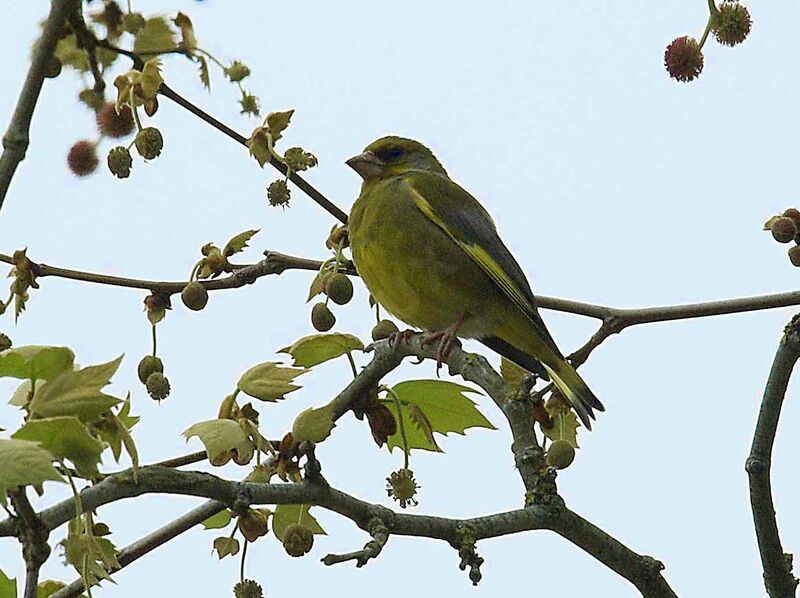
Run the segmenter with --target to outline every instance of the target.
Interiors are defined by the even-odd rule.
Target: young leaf
[[[144,27],[137,32],[134,44],[133,51],[139,54],[158,54],[163,52],[177,49],[177,45],[174,38],[174,33],[165,17],[155,17],[147,20]]]
[[[28,396],[32,387],[32,384],[30,380],[24,380],[17,388],[10,399],[8,404],[17,407],[24,407],[28,401]],[[40,383],[39,387],[44,384],[46,383]]]
[[[64,481],[62,477],[55,469],[52,464],[54,456],[36,442],[12,439],[0,439],[0,503],[5,504],[5,490],[27,485],[39,485],[48,480],[57,481]]]
[[[303,411],[299,414],[294,421],[292,428],[292,435],[295,442],[299,443],[307,440],[316,443],[322,442],[329,436],[335,424],[332,419],[332,405],[331,404],[318,408],[310,408]]]
[[[294,111],[292,108],[291,110],[279,112],[270,112],[266,118],[266,125],[272,137],[273,142],[277,142],[282,136],[282,132],[288,127]]]
[[[213,542],[213,549],[217,551],[220,560],[229,555],[234,557],[239,551],[239,542],[237,539],[228,537],[217,537]]]
[[[145,63],[142,71],[142,75],[140,80],[142,93],[145,99],[154,99],[161,85],[164,81],[161,71],[161,58],[152,58]]]
[[[561,439],[568,441],[574,448],[579,448],[577,441],[577,430],[580,424],[574,411],[570,409],[566,411],[558,409],[554,410],[548,409],[548,413],[550,413],[553,424],[550,428],[541,427],[543,432],[552,442]]]
[[[523,379],[528,373],[522,368],[515,363],[501,356],[501,366],[500,368],[502,377],[508,385],[510,389],[515,390],[519,388]]]
[[[57,591],[67,586],[67,584],[61,581],[48,579],[39,583],[37,587],[37,598],[48,598]],[[0,590],[0,597],[5,598],[4,594]],[[81,594],[79,598],[84,598],[85,594]]]
[[[174,20],[175,25],[180,28],[182,37],[182,47],[190,53],[194,52],[197,46],[197,41],[194,32],[193,25],[189,17],[182,12],[178,12],[178,13]]]
[[[205,57],[201,55],[197,55],[196,58],[198,62],[199,68],[199,73],[200,79],[206,89],[206,90],[210,91],[210,76],[209,69],[207,61]]]
[[[75,466],[80,475],[90,476],[97,473],[97,464],[101,462],[101,453],[106,448],[104,444],[91,435],[87,427],[77,417],[56,417],[45,419],[31,419],[11,436],[15,439],[22,440],[37,441],[44,448],[52,453],[56,458],[68,458]]]
[[[121,400],[105,394],[99,390],[107,385],[119,366],[123,356],[120,357],[107,363],[83,368],[79,370],[63,372],[37,391],[29,406],[32,413],[44,418],[73,415],[87,422],[95,420],[105,411]]]
[[[291,345],[278,350],[279,353],[289,353],[294,359],[293,365],[309,368],[329,360],[339,357],[353,350],[364,350],[364,344],[353,334],[337,333],[327,333],[325,334],[315,334],[301,338]]]
[[[214,515],[213,515],[202,522],[204,529],[220,529],[225,527],[230,524],[232,518],[230,510],[226,509]]]
[[[238,464],[248,463],[253,457],[254,447],[252,442],[237,422],[227,419],[216,419],[200,422],[193,425],[183,433],[187,440],[194,436],[198,436],[205,447],[210,461],[215,465],[225,464],[232,456]]]
[[[74,354],[68,347],[36,346],[21,346],[0,353],[0,377],[10,377],[24,379],[51,380],[62,372],[73,368]]]
[[[229,240],[226,244],[223,250],[223,254],[226,258],[244,250],[248,246],[247,243],[254,235],[258,233],[260,229],[251,229],[238,234]]]
[[[17,583],[15,578],[11,579],[0,569],[0,598],[17,598]]]
[[[271,154],[269,150],[267,131],[264,127],[256,127],[247,142],[250,154],[257,160],[262,167],[271,160]]]
[[[68,528],[68,537],[60,544],[64,546],[65,560],[77,570],[91,585],[95,585],[101,580],[107,580],[112,581],[109,573],[120,567],[117,557],[114,544],[108,539],[94,536],[86,533],[83,524],[83,517],[70,521]]]
[[[418,405],[414,403],[408,403],[406,407],[409,417],[420,431],[424,434],[427,441],[436,448],[439,452],[443,452],[438,445],[433,435],[433,430],[432,425],[426,415]]]
[[[255,366],[246,371],[241,377],[237,385],[240,390],[253,397],[261,400],[273,402],[282,399],[287,394],[302,387],[291,383],[296,377],[307,371],[301,368],[281,367],[277,362],[267,362]]]
[[[282,541],[286,530],[290,525],[299,524],[311,529],[314,534],[320,534],[325,535],[326,533],[315,518],[309,512],[311,505],[305,504],[278,504],[272,516],[272,523],[273,531],[278,539]]]
[[[331,270],[324,268],[318,271],[309,288],[309,292],[306,303],[315,297],[323,293],[326,280],[331,274]]]

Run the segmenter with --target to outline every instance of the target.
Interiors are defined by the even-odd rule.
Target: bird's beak
[[[382,174],[386,164],[372,152],[366,151],[347,160],[345,163],[353,169],[365,180],[378,177]]]

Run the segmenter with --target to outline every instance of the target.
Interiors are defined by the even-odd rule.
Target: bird
[[[440,341],[435,355],[440,365],[459,338],[473,338],[528,371],[553,382],[574,409],[586,428],[590,430],[595,410],[606,410],[572,365],[564,358],[540,315],[533,292],[521,268],[499,236],[494,221],[477,199],[451,179],[431,150],[417,140],[387,135],[368,145],[363,152],[345,161],[363,179],[360,194],[351,208],[347,226],[352,258],[356,270],[377,303],[404,323],[429,333],[424,342]]]

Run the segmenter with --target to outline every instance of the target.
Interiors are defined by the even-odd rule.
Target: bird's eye
[[[388,153],[390,158],[399,158],[403,153],[403,152],[402,148],[398,147],[394,147],[390,149]]]

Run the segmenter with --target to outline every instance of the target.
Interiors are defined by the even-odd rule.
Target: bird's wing
[[[432,222],[447,234],[492,280],[511,301],[528,316],[545,339],[555,348],[555,344],[539,314],[531,288],[518,263],[500,238],[491,217],[475,198],[457,184],[449,179],[436,174],[419,171],[406,174],[403,182],[417,208]]]

